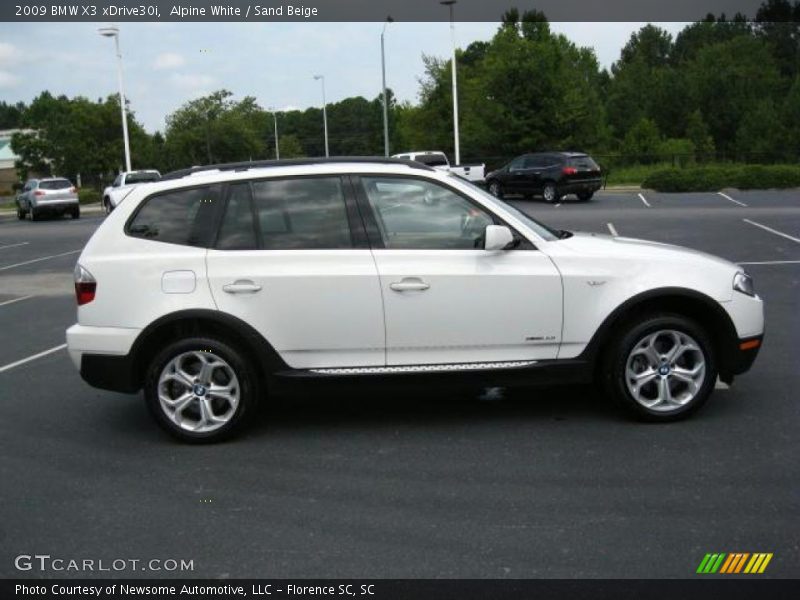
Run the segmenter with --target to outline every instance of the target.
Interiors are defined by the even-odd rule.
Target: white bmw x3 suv
[[[95,387],[129,393],[141,391],[157,422],[184,442],[218,441],[242,427],[261,398],[284,386],[323,384],[327,393],[337,384],[513,385],[598,382],[613,399],[640,419],[667,421],[687,416],[707,401],[719,376],[726,383],[750,367],[763,341],[763,305],[749,276],[736,264],[702,253],[665,244],[618,237],[553,230],[462,179],[407,160],[350,158],[285,161],[196,167],[167,175],[161,181],[134,190],[94,233],[74,269],[79,322],[67,330],[68,351],[84,379]]]

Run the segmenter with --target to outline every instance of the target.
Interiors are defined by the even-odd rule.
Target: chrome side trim
[[[375,367],[356,367],[309,369],[313,373],[328,375],[354,375],[377,374],[393,374],[416,373],[472,371],[478,370],[505,369],[519,368],[534,365],[539,361],[515,361],[447,364],[419,365]]]

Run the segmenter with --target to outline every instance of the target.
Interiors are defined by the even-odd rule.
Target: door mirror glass
[[[502,225],[488,225],[485,230],[485,250],[490,251],[504,250],[515,240],[509,227]]]

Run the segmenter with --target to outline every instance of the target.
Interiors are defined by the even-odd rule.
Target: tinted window
[[[591,157],[587,156],[581,156],[577,157],[571,157],[568,162],[569,166],[571,166],[579,170],[599,170],[599,167]]]
[[[447,166],[448,164],[447,158],[442,154],[421,154],[416,156],[414,160],[425,165],[433,167],[438,166]]]
[[[52,180],[44,180],[39,183],[39,189],[50,190],[57,190],[68,189],[73,187],[70,181],[66,179],[56,179]]]
[[[524,155],[523,157],[519,157],[511,161],[509,165],[509,170],[516,170],[524,168],[525,166],[526,157]]]
[[[253,200],[264,249],[332,249],[352,247],[352,243],[342,187],[339,177],[286,179],[253,182]]]
[[[159,180],[160,178],[159,174],[155,172],[139,172],[137,173],[131,173],[126,176],[126,184],[130,184],[150,182],[154,182]]]
[[[536,168],[541,167],[547,164],[546,158],[545,160],[543,156],[532,155],[525,158],[524,163],[524,168]]]
[[[494,223],[493,218],[486,212],[447,188],[431,182],[417,179],[364,177],[363,181],[369,202],[375,215],[386,248],[395,249],[478,249],[483,247],[484,235],[486,226]]]
[[[219,187],[215,186],[180,190],[149,197],[135,215],[128,228],[128,235],[162,242],[194,246],[208,246],[211,240],[219,201]]]
[[[256,234],[251,203],[250,183],[231,185],[227,205],[216,245],[218,249],[233,250],[253,249],[257,247]]]

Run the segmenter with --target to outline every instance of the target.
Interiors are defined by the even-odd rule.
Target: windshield
[[[126,184],[138,183],[155,182],[160,179],[160,175],[156,172],[140,172],[136,173],[131,173],[127,175],[126,180]]]
[[[497,198],[485,190],[466,180],[453,174],[449,175],[463,185],[467,185],[469,188],[477,193],[491,205],[511,213],[519,220],[531,229],[545,241],[555,241],[562,237],[559,232],[539,222],[520,210],[509,204]]]
[[[72,185],[70,181],[66,179],[56,179],[52,180],[46,180],[40,181],[39,185],[39,189],[50,190],[57,190],[68,189],[72,187]]]

